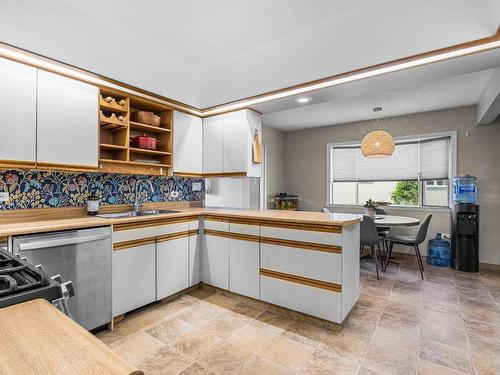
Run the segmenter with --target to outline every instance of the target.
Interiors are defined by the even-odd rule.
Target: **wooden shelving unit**
[[[172,165],[172,147],[173,143],[172,132],[172,109],[154,102],[141,98],[129,97],[120,92],[102,88],[99,97],[99,103],[100,111],[99,115],[100,129],[100,169],[104,172],[139,174],[152,174],[167,175]],[[136,111],[147,111],[152,112],[161,117],[160,126],[156,126],[130,121],[131,115]],[[130,139],[140,135],[152,136],[159,142],[156,150],[143,149],[131,147]]]

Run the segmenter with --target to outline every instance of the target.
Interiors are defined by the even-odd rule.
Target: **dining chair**
[[[323,207],[322,210],[323,213],[330,213],[330,211],[327,207]]]
[[[380,238],[374,221],[371,217],[364,215],[362,220],[360,224],[360,256],[363,251],[365,245],[370,247],[370,254],[375,263],[376,269],[377,279],[379,279],[379,263],[378,261],[380,249]],[[380,266],[381,270],[382,268],[381,264]]]
[[[390,235],[386,238],[389,243],[389,249],[386,257],[384,270],[386,270],[388,265],[393,248],[394,244],[399,244],[415,248],[415,253],[422,280],[424,279],[423,272],[424,274],[424,268],[419,248],[419,245],[424,242],[427,235],[428,228],[433,214],[428,214],[424,219],[421,224],[418,233],[415,235]]]

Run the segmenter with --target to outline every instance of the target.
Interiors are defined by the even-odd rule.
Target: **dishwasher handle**
[[[19,243],[19,251],[30,250],[35,250],[53,247],[55,247],[76,244],[107,239],[110,238],[109,234],[97,234],[95,235],[91,235],[76,237],[65,238],[45,240],[37,241],[35,242]]]

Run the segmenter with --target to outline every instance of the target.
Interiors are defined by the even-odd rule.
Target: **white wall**
[[[244,208],[255,209],[259,209],[259,204],[260,178],[225,178],[212,178],[206,179],[206,183],[205,206],[210,207]]]
[[[284,145],[284,133],[280,131],[263,125],[263,145],[266,145],[268,149],[267,172],[267,188],[268,194],[267,198],[268,208],[274,208],[274,196],[280,193],[284,192],[284,158],[285,154]]]

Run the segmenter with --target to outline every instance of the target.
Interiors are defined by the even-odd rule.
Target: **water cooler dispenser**
[[[479,272],[479,205],[468,203],[459,203],[454,205],[453,216],[453,229],[452,244],[453,254],[452,258],[453,262],[453,268],[460,271],[471,272]]]

